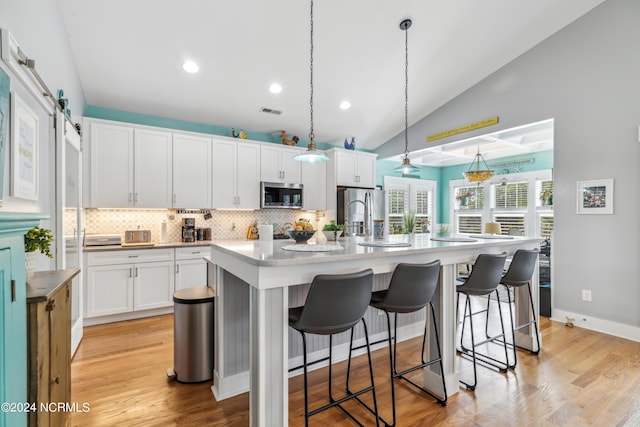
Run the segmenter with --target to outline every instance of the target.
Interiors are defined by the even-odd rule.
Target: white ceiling
[[[281,129],[306,141],[309,130],[309,1],[294,0],[113,0],[107,1],[59,0],[86,100],[89,105],[276,135]],[[404,129],[404,33],[398,26],[405,17],[414,20],[409,35],[409,125],[419,120],[602,2],[604,0],[458,0],[454,1],[432,0],[315,0],[314,5],[314,122],[316,141],[340,145],[345,138],[355,136],[359,148],[374,149]],[[191,76],[180,68],[187,58],[200,64],[200,72]],[[279,95],[270,94],[267,87],[276,80],[285,88]],[[262,106],[283,111],[280,116],[258,112]],[[337,107],[342,100],[350,100],[352,108],[344,112]]]
[[[485,161],[551,150],[553,149],[553,119],[525,125],[519,127],[461,140],[444,145],[430,147],[410,153],[411,164],[417,165],[425,165],[435,167],[443,167],[461,164],[470,163],[475,160],[475,156],[479,151]],[[401,162],[402,154],[386,159]]]

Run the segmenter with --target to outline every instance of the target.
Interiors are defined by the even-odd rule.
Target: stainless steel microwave
[[[302,184],[273,183],[274,182],[261,182],[261,208],[278,208],[301,209],[303,205],[303,188]]]

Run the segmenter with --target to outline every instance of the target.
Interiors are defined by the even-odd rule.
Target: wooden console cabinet
[[[37,411],[28,413],[28,426],[70,426],[70,415],[68,410],[58,410],[58,404],[71,403],[71,380],[70,369],[71,347],[71,279],[80,272],[76,269],[36,272],[33,277],[27,279],[27,309],[28,401],[37,406]],[[55,405],[53,411],[41,411],[41,404]]]

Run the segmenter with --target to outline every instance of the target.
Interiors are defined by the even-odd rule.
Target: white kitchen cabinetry
[[[191,287],[207,286],[207,263],[203,257],[210,255],[210,246],[205,246],[201,247],[175,248],[175,291]]]
[[[167,132],[155,131],[144,129],[135,129],[134,136],[134,206],[138,208],[164,208],[172,206],[172,134]]]
[[[318,162],[316,163],[303,163],[301,166],[303,190],[303,209],[308,210],[326,210],[326,206],[327,182],[326,178],[327,162]]]
[[[263,145],[260,150],[261,162],[261,181],[283,183],[292,183],[299,184],[301,181],[301,169],[300,162],[295,160],[295,156],[301,153],[301,150],[294,148],[290,148],[274,145],[273,146]]]
[[[166,208],[171,206],[172,196],[172,133],[97,122],[90,122],[91,182],[90,207],[131,208]]]
[[[89,207],[129,207],[133,206],[134,178],[133,172],[134,166],[134,129],[130,127],[90,122],[90,150],[91,158],[90,163],[91,179],[90,186],[91,190]]]
[[[375,188],[376,179],[375,172],[376,174],[375,164],[377,155],[375,154],[343,150],[330,150],[335,163],[336,177],[336,184],[339,186],[346,186],[368,188]]]
[[[211,208],[212,181],[211,162],[211,138],[177,134],[173,134],[173,194],[172,207],[177,208]]]
[[[260,209],[260,145],[253,143],[245,143],[233,140],[213,139],[212,146],[213,194],[212,207],[219,209]]]
[[[85,316],[89,318],[171,306],[174,289],[174,260],[173,249],[151,249],[106,251],[87,253],[86,297]]]

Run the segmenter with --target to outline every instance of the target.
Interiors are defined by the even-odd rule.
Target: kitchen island
[[[376,276],[374,288],[386,287],[390,274],[399,262],[424,263],[439,259],[442,265],[439,288],[434,298],[441,342],[445,382],[450,395],[458,392],[458,377],[455,367],[455,334],[456,330],[455,307],[455,281],[458,263],[472,263],[480,253],[513,253],[518,249],[535,249],[539,247],[540,238],[513,237],[478,239],[446,237],[438,241],[432,239],[430,234],[407,236],[390,236],[389,244],[411,244],[407,246],[371,247],[359,236],[328,243],[340,246],[336,250],[319,252],[299,252],[284,249],[295,249],[290,241],[214,241],[211,248],[212,284],[216,291],[216,328],[213,394],[219,400],[250,390],[250,425],[255,426],[286,426],[288,422],[288,370],[295,358],[291,358],[288,321],[288,309],[290,305],[299,305],[305,301],[302,294],[294,301],[290,294],[303,293],[315,275],[323,273],[340,274],[372,268]],[[424,385],[440,395],[440,373],[435,366],[424,370]],[[533,344],[533,331],[523,329],[516,338],[518,345],[530,349]],[[520,319],[530,315],[525,299],[516,294],[516,317]],[[536,272],[533,279],[534,303],[538,300],[538,278]],[[413,335],[421,335],[424,319]],[[431,343],[428,352],[434,350]]]

